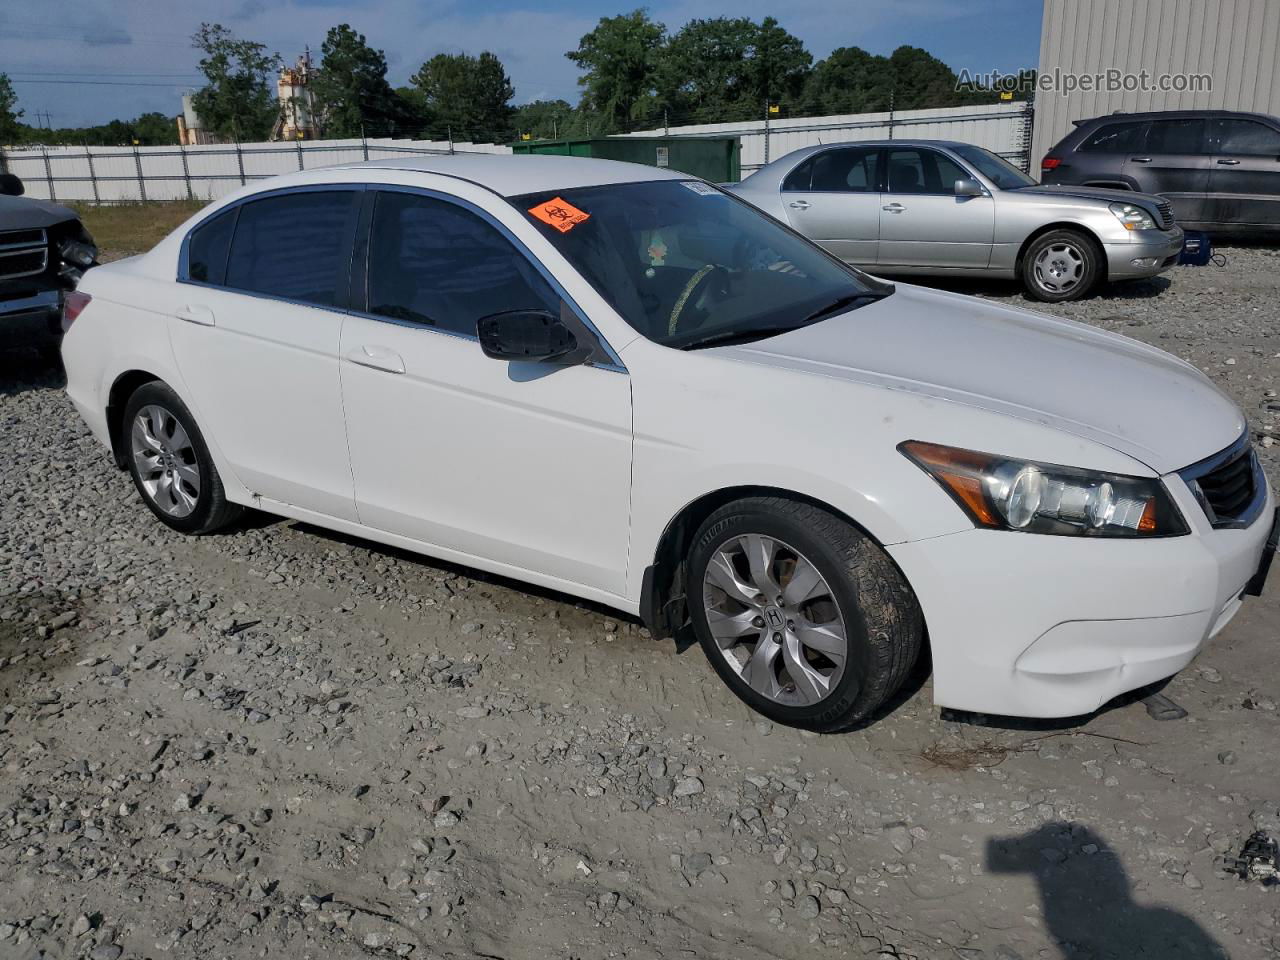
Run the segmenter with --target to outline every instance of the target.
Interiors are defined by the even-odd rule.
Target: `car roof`
[[[377,181],[376,171],[420,172],[453,177],[479,185],[506,197],[519,195],[623,183],[668,180],[697,179],[686,173],[639,164],[591,158],[533,154],[503,154],[458,153],[372,160],[329,167],[323,170],[368,170],[372,181]],[[316,169],[317,179],[322,179],[323,171]]]
[[[854,147],[928,147],[945,149],[968,148],[979,146],[965,141],[933,139],[895,139],[835,141],[798,148],[761,167],[749,176],[744,178],[744,183],[759,176],[767,171],[776,176],[785,170],[789,171],[804,160],[815,154],[835,148]],[[765,183],[770,177],[760,177],[759,183]]]
[[[1133,112],[1124,112],[1120,111],[1096,117],[1073,121],[1077,127],[1084,127],[1116,120],[1147,120],[1163,118],[1174,119],[1197,118],[1243,118],[1264,120],[1273,123],[1280,123],[1280,118],[1260,112],[1234,111],[1218,109],[1188,109],[1184,110]]]

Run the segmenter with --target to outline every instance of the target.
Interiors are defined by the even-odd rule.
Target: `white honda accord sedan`
[[[548,587],[634,613],[663,637],[691,628],[721,679],[752,708],[781,722],[831,732],[872,718],[929,646],[937,704],[990,713],[1047,717],[1079,714],[1182,669],[1263,582],[1274,545],[1274,503],[1239,410],[1196,369],[1151,347],[1100,330],[975,299],[877,280],[847,266],[745,202],[677,172],[589,159],[475,156],[367,162],[264,180],[210,205],[147,254],[91,270],[67,305],[63,351],[71,400],[160,521],[188,534],[213,532],[247,506]]]

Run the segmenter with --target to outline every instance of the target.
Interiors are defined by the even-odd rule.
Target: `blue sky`
[[[176,116],[182,93],[200,82],[189,37],[203,19],[222,23],[240,36],[261,41],[291,62],[308,42],[317,51],[328,27],[346,21],[387,54],[392,82],[399,85],[434,53],[492,50],[505,62],[516,89],[516,102],[555,97],[577,102],[576,69],[563,55],[602,17],[634,9],[634,3],[593,0],[222,0],[46,0],[38,4],[9,1],[0,6],[0,71],[11,75],[28,123],[47,110],[52,126],[74,126],[130,118],[149,109]],[[820,59],[838,46],[856,45],[884,55],[903,43],[923,47],[956,69],[1013,71],[1037,63],[1042,4],[1036,0],[793,0],[783,4],[747,0],[663,0],[647,5],[652,16],[673,31],[690,19],[723,16],[775,17]]]

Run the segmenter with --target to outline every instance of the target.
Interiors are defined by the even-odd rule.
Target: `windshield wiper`
[[[847,308],[863,302],[873,302],[887,297],[890,293],[864,292],[843,296],[814,311],[805,317],[799,326],[804,326],[821,320]]]

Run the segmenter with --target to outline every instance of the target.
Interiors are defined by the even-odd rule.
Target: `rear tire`
[[[1092,238],[1076,230],[1062,229],[1050,231],[1035,239],[1024,252],[1021,265],[1021,276],[1024,287],[1029,296],[1042,302],[1066,302],[1084,297],[1094,289],[1102,274],[1101,252]]]
[[[889,556],[866,535],[834,515],[808,504],[773,496],[738,500],[713,513],[698,530],[688,558],[688,607],[700,644],[716,672],[743,701],[763,715],[784,724],[828,733],[848,729],[870,717],[900,688],[918,657],[923,643],[923,618],[913,592]]]
[[[141,385],[130,397],[124,411],[121,438],[128,467],[143,501],[157,518],[169,527],[187,534],[207,534],[227,526],[241,515],[243,508],[228,501],[222,484],[202,435],[190,411],[172,389],[159,380]]]

